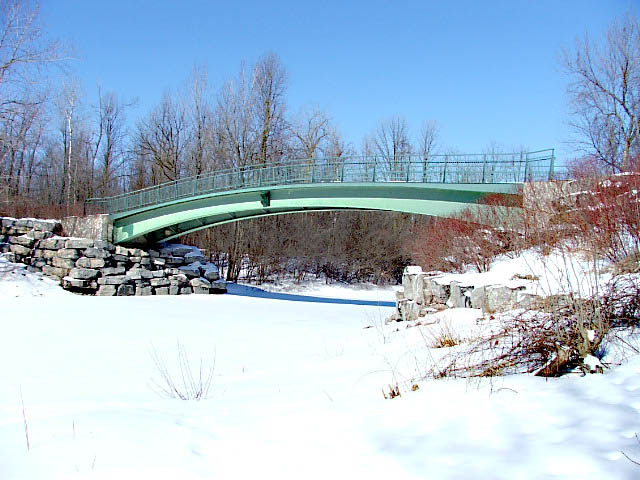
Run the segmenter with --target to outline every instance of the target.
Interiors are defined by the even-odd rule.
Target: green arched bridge
[[[88,203],[99,204],[113,223],[113,241],[118,244],[140,243],[153,244],[218,224],[264,216],[309,211],[336,210],[384,210],[436,216],[452,216],[489,194],[518,194],[524,181],[546,181],[554,178],[554,150],[544,150],[530,153],[487,155],[441,155],[425,158],[415,155],[388,157],[352,157],[337,159],[316,159],[274,164],[248,166],[203,174],[108,198],[90,199]]]

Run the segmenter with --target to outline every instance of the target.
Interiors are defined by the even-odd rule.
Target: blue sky
[[[441,1],[268,1],[130,1],[44,0],[41,12],[47,33],[75,46],[76,56],[70,67],[82,84],[90,102],[98,84],[105,90],[114,90],[125,99],[138,98],[138,108],[129,115],[132,123],[156,105],[165,91],[181,89],[195,65],[206,65],[214,88],[238,72],[242,61],[250,64],[267,51],[279,54],[289,74],[287,94],[288,110],[293,113],[312,103],[328,113],[345,138],[359,148],[362,137],[374,129],[379,121],[396,114],[404,116],[416,135],[423,120],[437,120],[441,129],[441,145],[463,152],[481,152],[491,141],[508,146],[525,146],[535,149],[555,147],[562,159],[570,155],[565,91],[568,80],[562,70],[559,59],[562,48],[572,49],[577,38],[587,33],[599,38],[613,20],[631,8],[638,12],[639,0]]]

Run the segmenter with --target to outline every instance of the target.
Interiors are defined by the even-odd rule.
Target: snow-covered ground
[[[483,328],[478,310],[454,309],[439,313],[438,325],[408,328],[403,324],[383,324],[394,308],[365,305],[292,301],[241,295],[122,297],[82,297],[64,291],[45,278],[0,264],[0,479],[212,479],[276,478],[281,479],[373,478],[388,479],[640,479],[640,468],[624,456],[640,461],[640,446],[634,434],[640,431],[640,356],[629,353],[627,362],[602,374],[549,379],[520,375],[486,381],[457,379],[412,381],[419,377],[429,356],[426,329],[458,324],[469,330]],[[205,366],[216,365],[209,397],[199,402],[164,398],[156,393],[160,375],[151,355],[154,350],[176,380],[180,379],[177,341],[187,350],[194,371],[202,358]],[[307,289],[315,296],[364,299],[352,290],[333,286],[329,290]],[[394,301],[393,289],[365,291],[370,300]],[[387,401],[383,395],[397,381],[403,396]],[[29,451],[25,433],[25,418],[28,431]]]

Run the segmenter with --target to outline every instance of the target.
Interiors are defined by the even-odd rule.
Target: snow
[[[450,309],[430,316],[428,327],[383,322],[394,308],[348,303],[322,303],[261,298],[249,289],[244,295],[120,297],[85,297],[64,292],[52,281],[5,262],[0,265],[0,358],[2,385],[0,389],[0,479],[150,478],[159,479],[261,478],[490,479],[639,479],[640,469],[622,454],[640,461],[640,446],[634,434],[640,431],[640,355],[626,349],[626,362],[599,374],[546,379],[524,375],[470,381],[461,379],[418,380],[426,362],[449,349],[428,349],[429,334],[450,327],[466,338],[487,328],[478,309]],[[180,377],[176,341],[185,347],[194,368],[202,357],[205,366],[216,364],[209,398],[198,402],[161,398],[152,387],[159,374],[149,353],[154,349],[175,377]],[[332,292],[333,298],[354,299],[358,289],[314,285],[305,293]],[[368,288],[360,293],[393,302],[394,290]],[[386,401],[382,392],[398,382],[402,396]],[[620,349],[636,336],[626,331]],[[27,451],[24,423],[26,417],[30,447]],[[613,351],[613,338],[606,349]]]
[[[588,355],[584,358],[583,363],[585,367],[587,367],[590,372],[594,372],[599,368],[603,368],[603,366],[598,358],[592,355]]]
[[[406,266],[405,269],[404,273],[411,275],[419,274],[422,273],[422,268],[419,266]]]
[[[0,314],[6,303],[14,298],[27,297],[74,297],[74,294],[60,288],[59,283],[49,278],[27,272],[25,265],[11,263],[6,261],[1,253],[0,256]]]
[[[523,252],[514,258],[506,255],[499,256],[492,264],[488,272],[478,272],[470,268],[465,273],[445,273],[432,277],[434,281],[442,285],[448,285],[454,281],[459,282],[461,287],[478,287],[494,285],[503,285],[513,289],[522,288],[524,293],[530,293],[544,296],[574,292],[586,297],[596,294],[598,288],[605,284],[611,279],[611,275],[606,273],[607,262],[599,261],[596,266],[587,259],[582,259],[579,254],[568,250],[560,251],[554,251],[543,258],[535,248]]]
[[[175,250],[186,250],[190,253],[201,255],[201,252],[199,248],[195,246],[188,245],[175,243],[172,243],[168,244],[164,244],[162,249],[166,249],[172,252]]]
[[[202,265],[203,272],[203,275],[206,276],[212,274],[219,274],[219,270],[217,266],[212,263],[208,262]]]
[[[181,266],[179,268],[180,271],[191,273],[194,275],[200,276],[200,269],[203,265],[198,261],[196,261],[192,263],[187,265]]]

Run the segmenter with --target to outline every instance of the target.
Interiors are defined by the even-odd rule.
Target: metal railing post
[[[482,179],[482,183],[486,183],[486,155],[487,154],[483,155],[483,162]]]
[[[444,164],[443,168],[442,183],[446,183],[446,172],[448,160],[447,156],[445,156]]]
[[[426,183],[427,182],[428,174],[428,164],[429,160],[428,159],[428,155],[423,158],[423,166],[422,179],[423,183]]]
[[[554,164],[555,160],[554,149],[551,149],[551,155],[549,172],[548,179],[550,181],[554,180],[555,174],[554,169],[555,165]]]

